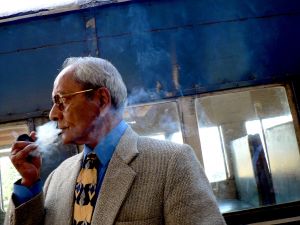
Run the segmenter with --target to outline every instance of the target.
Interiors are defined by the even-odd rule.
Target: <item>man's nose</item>
[[[57,120],[61,119],[62,115],[62,112],[59,110],[57,105],[55,104],[54,103],[50,111],[49,115],[49,119],[53,121],[59,121]]]

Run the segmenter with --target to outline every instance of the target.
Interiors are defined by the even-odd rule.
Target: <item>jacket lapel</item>
[[[138,137],[136,133],[135,134],[129,126],[125,132],[120,141],[114,153],[107,169],[106,173],[98,198],[93,215],[92,224],[99,224],[112,225],[115,220],[119,210],[133,182],[136,175],[136,172],[128,165],[134,158],[138,154],[137,147],[137,141]]]

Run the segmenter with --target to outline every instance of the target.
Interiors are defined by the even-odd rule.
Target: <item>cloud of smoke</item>
[[[133,88],[129,96],[127,97],[127,101],[128,105],[131,105],[143,102],[146,102],[150,100],[156,100],[160,97],[158,93],[153,91],[147,90],[146,90],[143,88]]]
[[[48,150],[53,150],[54,147],[58,146],[61,142],[59,135],[61,132],[61,130],[57,128],[57,126],[56,122],[52,121],[50,121],[45,124],[38,127],[37,128],[37,139],[36,144],[38,145],[38,149],[41,154],[46,154],[50,151]]]
[[[57,129],[57,122],[51,121],[37,127],[37,138],[36,143],[38,146],[38,150],[32,154],[41,154],[42,160],[41,176],[41,180],[44,182],[48,176],[61,162],[70,157],[78,153],[78,149],[77,149],[76,145],[70,144],[63,144],[61,138],[61,129]]]

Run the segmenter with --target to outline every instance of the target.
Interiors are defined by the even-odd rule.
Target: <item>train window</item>
[[[220,204],[221,211],[225,212],[276,204],[300,200],[300,161],[299,148],[294,124],[297,118],[293,118],[285,86],[266,86],[249,89],[243,89],[232,92],[223,92],[200,97],[195,100],[201,148],[205,170]],[[228,184],[226,195],[223,194],[222,185],[216,186],[216,182]]]
[[[137,106],[131,106],[127,107],[124,114],[124,118],[138,134],[142,136],[146,136],[157,139],[164,140],[168,140],[179,143],[183,143],[182,133],[181,130],[179,117],[176,102],[165,102],[163,103],[148,104]]]
[[[199,127],[199,133],[202,152],[203,158],[204,167],[206,172],[206,174],[210,182],[215,182],[219,181],[224,180],[227,178],[226,173],[225,160],[224,149],[222,145],[222,141],[221,136],[220,127],[216,126],[211,126],[213,127]],[[218,165],[217,167],[215,166]]]
[[[11,143],[15,140],[18,135],[29,132],[28,126],[27,126],[26,122],[18,122],[14,123],[0,124],[0,190],[1,188],[0,197],[0,205],[2,211],[6,211],[12,191],[13,183],[20,178],[19,174],[13,166],[9,158],[10,150]]]

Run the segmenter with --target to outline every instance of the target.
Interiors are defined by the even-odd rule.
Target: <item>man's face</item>
[[[93,129],[96,121],[99,117],[100,110],[99,107],[99,101],[95,95],[90,99],[86,97],[85,93],[81,93],[68,97],[64,98],[64,102],[63,107],[59,107],[58,105],[54,104],[50,112],[49,116],[51,120],[57,121],[59,127],[62,131],[62,139],[64,144],[70,144],[68,143],[79,144],[89,144],[93,135]],[[73,75],[73,71],[72,67],[67,67],[59,74],[54,84],[52,95],[52,99],[57,94],[63,95],[85,90],[82,86],[74,80]]]

